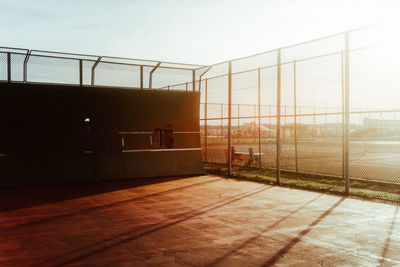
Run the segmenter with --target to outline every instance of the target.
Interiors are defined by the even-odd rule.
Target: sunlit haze
[[[316,38],[357,27],[378,23],[395,16],[399,4],[395,1],[366,0],[362,1],[326,0],[281,1],[277,0],[257,1],[212,0],[198,1],[169,0],[165,1],[82,1],[70,0],[56,1],[0,0],[0,11],[2,9],[0,35],[1,45],[34,49],[75,52],[183,62],[191,62],[201,64],[210,64],[256,53]]]

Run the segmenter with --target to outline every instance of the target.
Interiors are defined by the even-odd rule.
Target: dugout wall
[[[145,177],[202,174],[203,170],[200,143],[199,116],[199,106],[200,96],[199,92],[185,91],[146,90],[132,89],[70,86],[35,84],[5,84],[0,84],[0,185],[36,184]]]

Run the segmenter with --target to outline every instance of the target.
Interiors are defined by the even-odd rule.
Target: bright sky
[[[249,0],[245,1],[227,0],[147,0],[140,1],[128,0],[56,0],[0,0],[0,46],[8,46],[46,50],[84,53],[203,64],[210,64],[256,53],[320,37],[345,30],[379,22],[398,11],[400,6],[395,0]]]

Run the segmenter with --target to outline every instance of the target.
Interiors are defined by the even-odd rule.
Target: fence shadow
[[[62,266],[76,263],[84,259],[95,255],[99,255],[105,251],[133,241],[137,239],[175,225],[217,209],[264,191],[273,188],[272,186],[263,186],[252,190],[242,193],[227,197],[214,203],[209,204],[200,208],[192,210],[154,224],[147,225],[133,230],[118,234],[106,240],[103,240],[81,248],[58,255],[55,257],[47,259],[34,266],[51,265],[58,266]]]
[[[295,210],[289,213],[285,216],[275,222],[267,227],[262,231],[258,234],[248,239],[244,242],[235,248],[223,255],[218,258],[211,263],[210,262],[209,266],[213,266],[218,264],[231,255],[243,248],[247,245],[253,242],[258,238],[260,238],[264,234],[273,228],[277,226],[282,222],[289,218],[322,196],[322,194],[321,194],[316,197],[310,200],[299,207]]]
[[[297,236],[292,239],[281,249],[276,253],[261,266],[271,266],[275,264],[277,260],[278,260],[284,255],[294,246],[307,234],[318,224],[326,217],[336,208],[347,198],[343,197],[342,197],[327,210],[323,213],[316,219],[305,229],[298,234]]]
[[[399,207],[396,207],[396,209],[393,216],[387,235],[384,246],[381,256],[380,265],[381,266],[384,264],[389,247],[391,242],[392,236],[396,222],[397,216],[399,211]]]

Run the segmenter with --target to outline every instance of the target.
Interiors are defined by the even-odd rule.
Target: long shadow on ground
[[[94,182],[85,182],[66,184],[45,185],[25,186],[0,187],[0,212],[8,211],[18,209],[32,207],[39,205],[47,204],[72,199],[104,193],[146,185],[160,183],[180,179],[187,178],[190,176],[185,176],[183,177],[173,177],[151,178],[143,178],[119,180],[114,180]]]
[[[208,204],[200,208],[186,212],[172,218],[165,219],[164,221],[159,222],[126,232],[118,234],[113,237],[103,241],[62,254],[58,255],[55,257],[47,259],[34,266],[52,265],[57,266],[62,266],[76,263],[87,258],[95,255],[99,255],[105,251],[110,249],[135,240],[142,237],[164,229],[183,222],[211,211],[225,206],[261,192],[272,188],[272,186],[262,186],[255,189],[242,193],[228,197],[214,203]]]

